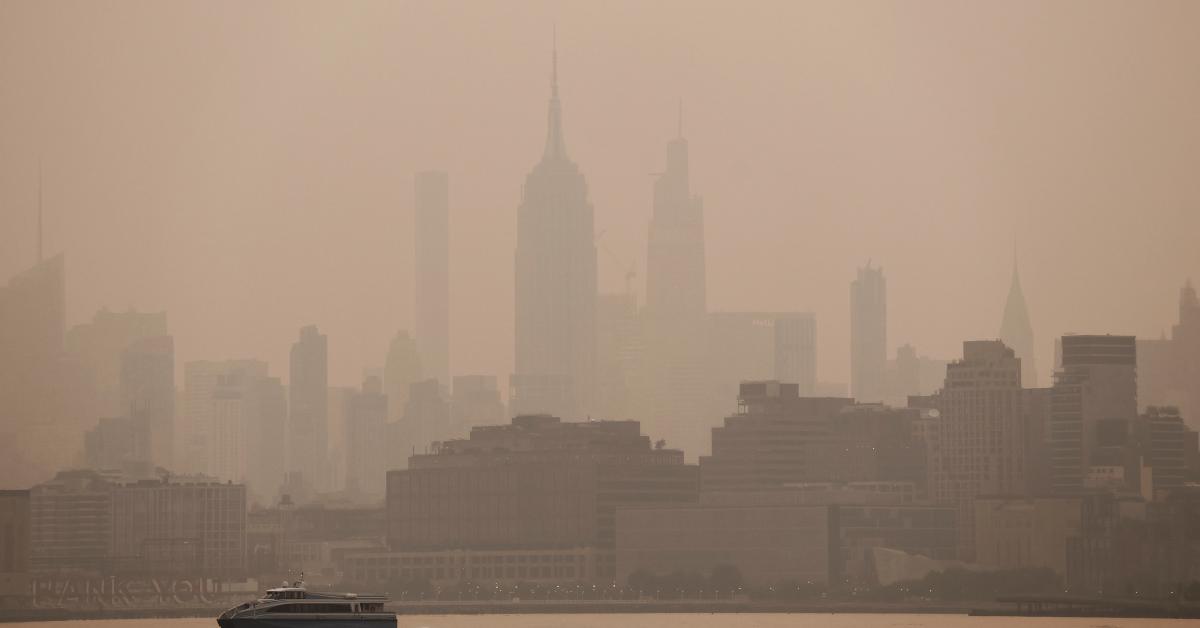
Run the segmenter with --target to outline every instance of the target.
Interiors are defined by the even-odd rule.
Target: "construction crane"
[[[624,270],[625,291],[628,296],[634,296],[632,283],[636,276],[636,264],[632,263],[625,265],[620,259],[605,243],[601,241],[602,236],[608,231],[602,229],[595,237],[595,242],[613,262],[619,268]]]

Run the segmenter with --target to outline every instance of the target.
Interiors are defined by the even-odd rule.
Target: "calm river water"
[[[956,615],[813,614],[656,614],[472,615],[398,616],[398,628],[657,628],[661,627],[714,628],[1015,628],[1021,627],[1046,628],[1146,628],[1195,626],[1195,620],[1079,618],[977,617]],[[137,620],[100,620],[7,624],[11,627],[69,628],[213,628],[216,624],[214,619],[141,619]]]

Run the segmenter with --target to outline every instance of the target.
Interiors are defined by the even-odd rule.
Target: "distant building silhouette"
[[[434,171],[418,173],[415,178],[415,269],[416,339],[424,372],[427,377],[436,377],[443,386],[449,386],[449,237],[448,178],[445,172]]]
[[[384,493],[385,475],[388,468],[388,448],[386,428],[389,401],[382,391],[382,385],[378,377],[366,377],[360,391],[356,391],[349,397],[345,429],[346,456],[345,487],[351,493],[358,492],[374,498],[382,498]]]
[[[65,350],[80,364],[86,368],[93,379],[93,388],[96,394],[96,405],[94,412],[96,416],[126,416],[129,410],[122,397],[121,382],[123,353],[138,340],[168,335],[166,312],[144,313],[133,310],[122,312],[112,312],[106,308],[97,311],[90,322],[74,326],[65,334]]]
[[[453,377],[453,386],[450,401],[450,434],[465,433],[478,426],[502,424],[506,419],[506,410],[497,385],[496,377],[484,375],[458,375]]]
[[[816,391],[816,319],[811,312],[740,312],[720,311],[709,313],[706,367],[706,391],[701,395],[706,407],[686,430],[664,431],[663,435],[675,446],[702,454],[708,449],[707,432],[695,428],[711,428],[720,424],[723,418],[738,410],[737,401],[741,383],[747,381],[775,380],[794,385],[800,396],[813,396]],[[698,426],[695,420],[704,420]]]
[[[136,340],[122,352],[121,359],[120,388],[121,402],[128,416],[148,432],[149,459],[154,465],[169,469],[174,468],[175,422],[175,364],[174,341],[171,336],[163,335]]]
[[[431,378],[412,384],[402,420],[392,426],[393,434],[392,438],[394,451],[392,465],[388,468],[396,468],[404,465],[410,455],[424,453],[430,451],[434,443],[450,437],[450,406],[439,381]]]
[[[636,295],[631,293],[598,294],[597,301],[596,330],[597,341],[596,356],[596,402],[594,410],[598,416],[610,419],[632,418],[639,415],[644,406],[642,397],[648,387],[644,371],[645,361],[643,319],[639,312]]]
[[[688,142],[683,136],[681,118],[677,137],[667,143],[666,169],[653,182],[653,209],[648,228],[646,274],[646,376],[641,377],[649,403],[644,409],[645,426],[648,432],[666,437],[673,446],[692,448],[693,442],[684,442],[689,434],[702,435],[709,424],[707,415],[709,362],[707,339],[708,330],[706,288],[706,269],[703,208],[701,198],[690,190]]]
[[[887,353],[887,310],[886,281],[881,267],[872,268],[869,262],[866,267],[858,268],[857,277],[851,284],[850,291],[851,353],[850,357],[851,373],[851,395],[860,402],[881,402],[886,394],[885,384]]]
[[[563,134],[557,77],[557,55],[554,51],[546,140],[542,158],[526,178],[518,211],[515,263],[515,368],[510,397],[513,413],[546,412],[568,417],[580,417],[591,412],[595,381],[597,262],[592,206],[583,174],[567,154]]]
[[[300,329],[300,339],[291,347],[289,383],[289,472],[303,474],[317,491],[322,491],[330,489],[327,481],[331,468],[328,461],[329,424],[328,411],[328,349],[326,336],[310,325]]]
[[[1178,408],[1185,422],[1193,429],[1200,429],[1200,339],[1200,300],[1192,283],[1189,279],[1180,290],[1178,308],[1178,321],[1172,326],[1170,335],[1157,339],[1137,339],[1138,402],[1141,409],[1151,406],[1172,406]]]
[[[67,378],[63,362],[65,322],[65,266],[63,254],[42,261],[13,277],[0,290],[0,423],[9,435],[0,440],[0,467],[10,478],[10,484],[25,485],[50,477],[55,469],[63,467],[77,450],[79,432],[90,424],[84,417],[73,417],[67,412],[68,402],[79,393]],[[80,411],[86,411],[91,404],[81,405]]]
[[[264,442],[256,392],[261,380],[268,378],[268,364],[258,360],[226,360],[222,361],[192,361],[184,364],[185,421],[180,432],[181,470],[186,473],[200,473],[222,481],[247,482],[254,459],[261,455],[271,456],[284,440],[279,433]],[[273,492],[278,486],[255,486],[256,491]]]
[[[390,343],[384,368],[383,384],[388,401],[389,420],[394,422],[402,419],[411,385],[423,379],[422,361],[416,343],[405,330],[400,330]]]
[[[1008,347],[1012,348],[1017,358],[1021,359],[1022,385],[1026,388],[1036,388],[1038,384],[1034,335],[1020,281],[1016,260],[1014,259],[1011,282],[999,331],[999,337]]]

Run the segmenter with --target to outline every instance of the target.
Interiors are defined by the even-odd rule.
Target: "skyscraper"
[[[87,425],[77,423],[58,433],[60,420],[68,417],[63,410],[63,400],[77,393],[63,385],[61,359],[64,343],[65,319],[65,279],[64,258],[61,254],[48,259],[13,277],[0,290],[0,474],[10,479],[10,484],[26,486],[50,477],[54,470],[67,464],[78,445],[78,428]]]
[[[588,199],[587,182],[577,166],[567,155],[563,134],[557,77],[556,48],[553,57],[546,140],[542,158],[526,178],[518,211],[517,244],[515,255],[515,365],[511,388],[513,413],[546,412],[569,418],[581,416],[591,411],[595,369],[596,333],[597,257],[594,236],[593,208]]]
[[[224,481],[245,482],[254,467],[253,460],[264,453],[264,449],[274,449],[280,446],[279,433],[272,440],[260,441],[261,421],[253,393],[258,381],[268,377],[268,364],[258,360],[226,360],[222,361],[192,361],[184,364],[184,420],[177,431],[179,441],[176,471],[187,473],[202,473]],[[264,487],[264,491],[273,491],[277,486]]]
[[[415,176],[415,269],[416,341],[426,375],[438,379],[443,386],[449,386],[449,243],[448,178],[446,172],[432,171],[419,173]]]
[[[858,268],[856,280],[851,283],[850,298],[851,322],[851,395],[860,402],[879,402],[884,398],[887,355],[887,324],[886,281],[881,267],[872,268],[869,261],[865,268]]]
[[[388,419],[393,422],[400,420],[403,416],[411,385],[422,379],[422,364],[417,345],[406,330],[400,330],[391,342],[385,360],[383,383],[388,402]]]
[[[959,510],[960,540],[960,557],[967,558],[974,552],[974,500],[978,495],[1021,494],[1026,488],[1026,439],[1021,379],[1021,363],[1010,348],[998,340],[963,342],[963,358],[948,364],[944,388],[936,397],[940,415],[937,426],[938,442],[931,450],[930,491],[936,501],[957,506]]]
[[[327,339],[314,324],[301,329],[299,340],[292,345],[290,357],[289,394],[289,473],[299,473],[311,485],[319,490],[327,488],[325,481],[328,470],[328,386]]]
[[[147,430],[148,434],[150,461],[156,465],[169,469],[174,469],[175,392],[174,343],[172,336],[163,335],[140,339],[127,347],[121,356],[120,388],[123,407],[135,424]]]
[[[1061,369],[1055,373],[1051,396],[1050,437],[1051,489],[1060,494],[1078,493],[1089,487],[1109,484],[1130,489],[1137,462],[1128,459],[1134,424],[1138,415],[1136,373],[1136,344],[1133,336],[1093,335],[1068,335],[1061,338]]]
[[[690,185],[688,142],[682,135],[682,122],[680,122],[679,135],[668,143],[666,168],[656,179],[654,185],[653,210],[648,231],[646,307],[648,311],[661,318],[677,317],[700,318],[706,311],[706,271],[703,210],[701,198],[691,192]]]
[[[1037,374],[1034,350],[1034,335],[1020,281],[1016,260],[1014,260],[1011,282],[999,332],[1000,339],[1009,347],[1013,349],[1016,355],[1022,362],[1022,385],[1026,388],[1037,388]]]
[[[346,454],[345,487],[348,491],[357,492],[374,497],[382,497],[384,493],[385,479],[388,468],[387,431],[388,398],[383,394],[381,380],[377,377],[369,376],[364,379],[361,391],[354,391],[349,395],[345,429]]]
[[[676,137],[667,143],[666,168],[655,180],[653,188],[653,210],[648,228],[646,290],[646,358],[649,376],[646,430],[653,438],[664,437],[674,446],[690,448],[693,443],[680,441],[686,435],[703,436],[708,425],[704,421],[709,385],[708,333],[704,228],[702,200],[690,190],[688,141],[682,136],[682,119]]]

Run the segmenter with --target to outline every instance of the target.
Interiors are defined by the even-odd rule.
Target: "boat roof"
[[[377,594],[359,594],[348,592],[321,592],[309,591],[303,587],[278,587],[267,589],[267,593],[292,592],[303,592],[306,598],[313,599],[332,599],[370,601],[386,601],[389,596]]]

